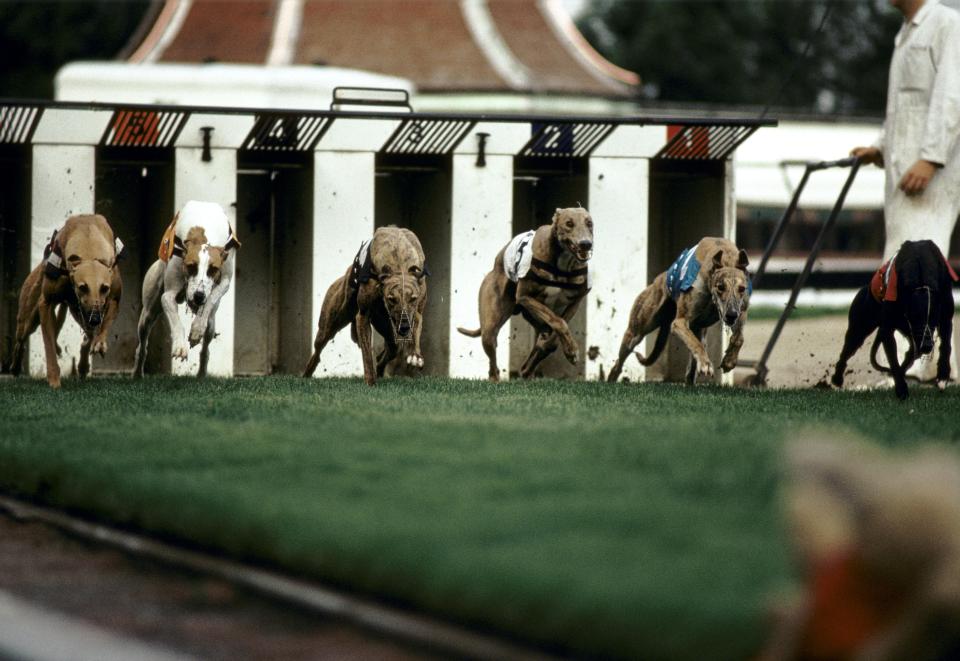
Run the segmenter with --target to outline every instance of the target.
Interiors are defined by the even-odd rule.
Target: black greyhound
[[[917,357],[932,353],[934,346],[934,331],[938,332],[941,341],[936,380],[941,389],[950,377],[950,357],[954,308],[952,286],[958,277],[935,244],[930,240],[904,242],[895,256],[874,275],[871,284],[860,289],[851,304],[845,341],[832,378],[833,386],[842,387],[848,359],[861,347],[868,336],[880,327],[871,350],[871,363],[876,370],[893,375],[896,396],[903,401],[908,395],[905,373]],[[894,331],[899,331],[909,339],[909,346],[902,364],[898,361]],[[882,343],[889,366],[884,368],[877,361],[877,350]]]

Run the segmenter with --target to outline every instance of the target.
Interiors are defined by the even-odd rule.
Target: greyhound
[[[65,318],[67,308],[84,332],[77,371],[80,378],[85,378],[89,371],[91,352],[103,356],[107,350],[107,336],[118,313],[122,289],[120,272],[116,262],[123,247],[107,221],[102,215],[77,215],[68,218],[61,230],[55,232],[45,251],[44,259],[27,277],[20,292],[16,334],[11,371],[15,376],[20,374],[25,341],[40,325],[44,343],[48,384],[55,389],[61,386],[57,338]]]
[[[188,358],[187,340],[178,315],[177,304],[185,302],[195,316],[189,334],[189,346],[193,347],[202,341],[198,377],[206,376],[210,342],[215,336],[215,316],[220,300],[229,289],[234,272],[235,253],[240,244],[222,207],[214,202],[188,201],[175,216],[163,237],[157,259],[149,268],[144,278],[142,292],[143,305],[138,324],[138,339],[133,377],[143,377],[149,334],[161,311],[165,313],[172,337],[172,358],[184,361]]]
[[[457,328],[459,332],[470,337],[481,337],[484,350],[489,359],[489,380],[500,381],[496,357],[497,336],[501,327],[512,316],[519,313],[539,332],[536,343],[521,369],[521,378],[530,378],[539,364],[556,350],[559,342],[568,361],[574,365],[578,363],[579,351],[568,325],[590,288],[588,264],[593,252],[593,220],[586,208],[557,208],[551,223],[517,236],[496,255],[493,269],[484,277],[479,294],[480,329]]]
[[[608,382],[617,382],[625,361],[647,334],[659,328],[653,351],[645,358],[637,353],[639,363],[651,366],[664,350],[671,331],[679,337],[691,352],[691,360],[686,381],[693,385],[697,376],[713,377],[714,369],[702,342],[705,329],[721,320],[733,331],[720,367],[727,373],[736,366],[740,349],[743,343],[743,328],[746,321],[752,287],[747,273],[748,257],[728,239],[706,237],[696,245],[684,251],[668,270],[658,275],[654,282],[638,295],[631,310],[629,323],[622,340],[618,358],[608,376]]]
[[[303,377],[311,377],[318,365],[323,348],[344,327],[351,324],[351,337],[360,345],[366,384],[373,386],[400,354],[398,344],[412,339],[412,348],[404,352],[407,369],[420,370],[424,367],[420,343],[427,292],[425,257],[419,239],[408,229],[390,226],[377,229],[371,241],[363,243],[349,270],[329,287],[322,305],[313,352],[303,372]],[[371,324],[384,339],[385,347],[374,364],[371,333]]]
[[[933,241],[905,241],[894,257],[883,265],[873,276],[871,284],[860,289],[851,304],[844,344],[831,380],[833,386],[842,387],[847,363],[873,331],[880,327],[871,350],[871,362],[875,369],[893,375],[896,397],[902,400],[909,396],[905,373],[917,357],[932,354],[934,346],[934,332],[939,335],[941,344],[936,379],[938,387],[943,389],[950,376],[950,357],[954,308],[952,286],[958,277]],[[899,331],[909,339],[910,345],[903,363],[898,362],[894,331]],[[889,367],[882,367],[877,361],[877,350],[882,343]]]

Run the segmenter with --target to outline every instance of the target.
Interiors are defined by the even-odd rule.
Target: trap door
[[[728,201],[727,162],[722,160],[675,160],[655,158],[651,161],[649,247],[647,283],[652,282],[657,275],[667,269],[684,249],[694,245],[706,236],[725,237],[735,241]],[[646,370],[647,380],[684,381],[691,354],[681,340],[672,335],[660,359]],[[722,356],[723,332],[719,323],[707,330],[705,338],[707,351],[720,379],[719,364]],[[651,333],[646,340],[644,355],[648,355],[653,346],[656,335]]]
[[[242,246],[237,255],[235,276],[231,286],[236,287],[234,372],[237,376],[300,373],[310,353],[311,314],[312,206],[312,172],[307,162],[255,163],[241,153],[241,165],[237,175],[237,233]]]
[[[515,161],[513,212],[513,236],[551,222],[556,209],[575,206],[579,203],[589,210],[587,167],[587,158],[518,157]],[[543,377],[566,379],[581,379],[585,377],[587,299],[583,300],[575,316],[567,323],[580,349],[580,359],[577,365],[571,365],[559,349],[541,363],[535,374]],[[513,316],[501,333],[510,332],[510,378],[518,378],[522,366],[535,345],[537,333],[521,314]]]
[[[164,231],[174,216],[173,149],[140,149],[100,147],[97,152],[95,188],[95,211],[105,217],[124,246],[119,265],[123,286],[119,313],[108,338],[108,351],[104,357],[94,356],[91,361],[91,370],[101,373],[129,372],[133,368],[138,338],[137,329],[142,306],[142,282],[147,271],[158,258],[157,251]],[[165,317],[161,313],[149,337],[145,373],[170,373],[170,335]]]
[[[392,225],[407,228],[416,234],[422,245],[430,275],[427,281],[427,301],[424,312],[421,346],[424,362],[423,374],[446,376],[449,369],[450,297],[452,185],[452,160],[447,153],[452,147],[453,142],[443,154],[414,154],[383,152],[377,155],[375,191],[375,224],[377,228]],[[379,352],[383,341],[375,334],[375,351]]]
[[[34,265],[30,265],[30,204],[31,152],[27,146],[0,144],[0,367],[3,372],[9,372],[15,338],[19,293],[21,286]],[[24,372],[28,374],[25,357]]]

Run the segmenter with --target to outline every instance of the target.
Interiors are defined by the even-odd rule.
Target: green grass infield
[[[777,498],[783,441],[810,426],[856,432],[886,444],[910,444],[928,438],[954,443],[960,435],[960,390],[913,389],[909,402],[899,403],[890,392],[762,391],[726,388],[543,381],[499,384],[439,379],[387,380],[370,389],[355,379],[306,380],[278,377],[232,380],[175,378],[67,380],[61,392],[52,392],[43,381],[0,380],[0,489],[135,529],[275,567],[483,629],[576,655],[657,659],[741,659],[751,657],[764,637],[768,599],[793,582]]]

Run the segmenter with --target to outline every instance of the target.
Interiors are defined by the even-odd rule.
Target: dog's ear
[[[381,270],[377,277],[380,282],[384,282],[392,273],[392,268],[388,265],[384,265]]]
[[[749,263],[748,257],[746,251],[740,248],[738,256],[737,268],[745,272]]]
[[[78,266],[82,260],[80,256],[75,254],[71,254],[66,260],[68,265],[68,269],[72,271]]]
[[[723,258],[724,254],[723,250],[718,250],[714,255],[712,260],[713,268],[721,268],[723,264]]]
[[[554,214],[552,218],[552,222],[555,226],[557,224],[560,218],[562,211],[562,209],[558,208],[556,208]]]

